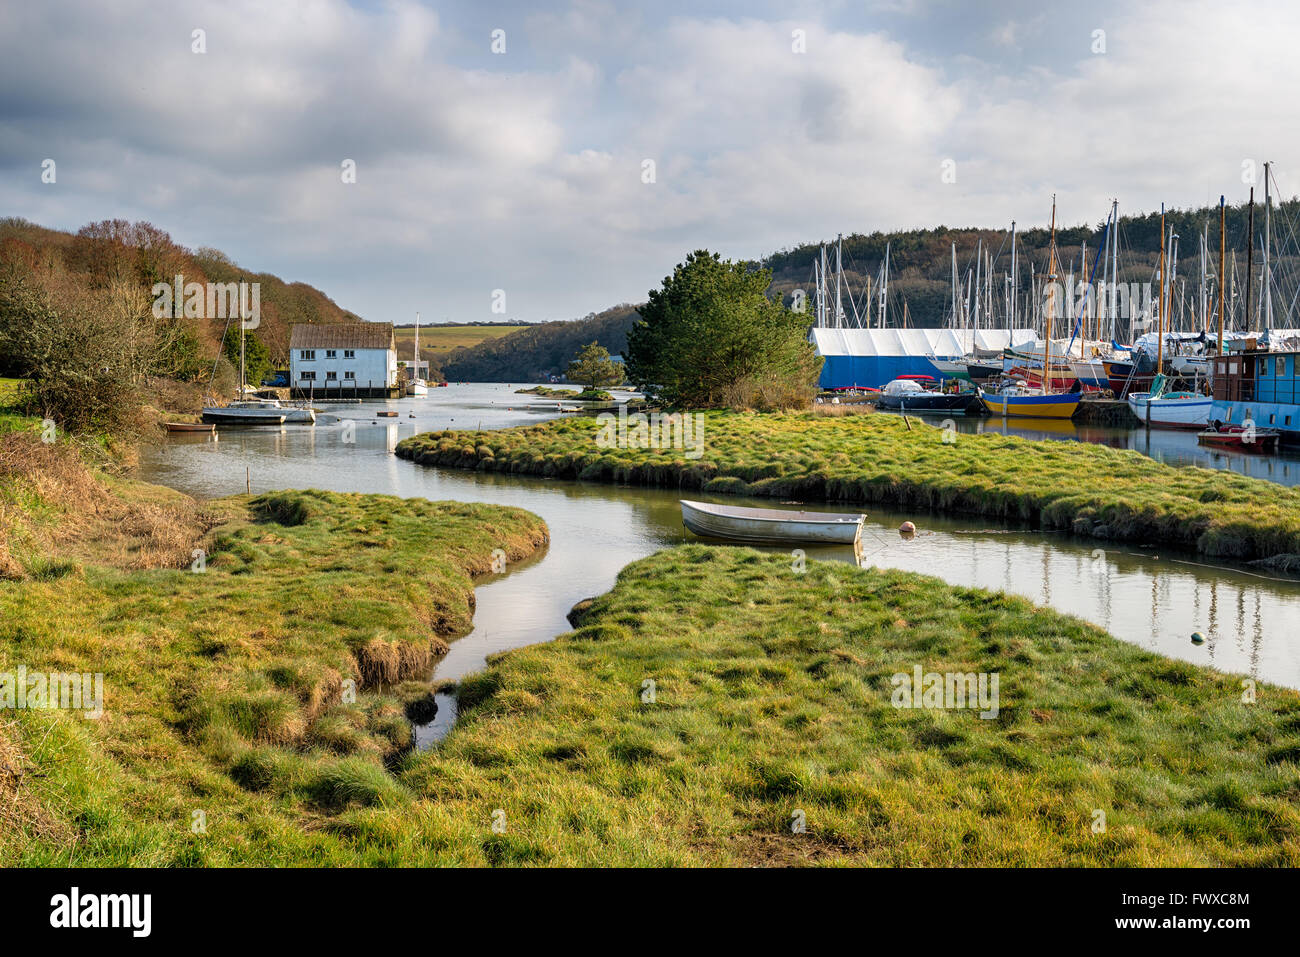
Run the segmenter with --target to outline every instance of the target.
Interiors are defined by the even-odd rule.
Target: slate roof
[[[395,349],[393,324],[389,322],[363,322],[353,323],[325,324],[311,324],[301,323],[292,325],[290,345],[290,350],[309,349]]]

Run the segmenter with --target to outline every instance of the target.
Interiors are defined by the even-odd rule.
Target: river
[[[548,550],[478,583],[474,630],[454,642],[432,677],[454,679],[481,668],[488,654],[552,639],[569,628],[564,616],[577,601],[608,591],[621,568],[662,548],[697,539],[682,527],[677,492],[424,467],[397,458],[392,451],[397,441],[416,432],[445,428],[496,428],[536,423],[556,415],[556,402],[517,394],[505,384],[469,384],[431,390],[427,398],[330,406],[317,425],[222,431],[218,439],[177,433],[141,454],[140,478],[205,498],[243,492],[247,479],[255,492],[284,488],[315,488],[494,503],[528,509],[546,520],[552,538]],[[1204,564],[1188,553],[1122,546],[944,516],[897,512],[871,507],[863,534],[865,563],[936,575],[953,584],[1005,590],[1094,622],[1121,639],[1173,657],[1300,688],[1300,645],[1288,627],[1300,618],[1300,581],[1257,573],[1247,568]],[[439,695],[439,714],[431,725],[416,730],[421,746],[441,736],[455,719],[454,700]],[[853,562],[852,549],[807,547],[808,557]],[[905,541],[896,530],[904,519],[917,523],[917,537]],[[376,419],[378,409],[398,410],[398,419]],[[744,499],[695,495],[741,505]],[[1202,632],[1205,644],[1191,644],[1192,632]]]

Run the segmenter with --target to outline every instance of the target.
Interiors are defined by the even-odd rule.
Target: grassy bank
[[[438,754],[414,761],[406,775],[446,812],[473,860],[549,863],[777,863],[1144,865],[1300,863],[1300,695],[1263,686],[1254,705],[1242,703],[1240,681],[1140,651],[1090,625],[1005,595],[949,587],[929,577],[817,563],[794,575],[788,558],[739,549],[688,546],[660,553],[624,569],[614,590],[575,614],[579,629],[553,643],[508,654],[462,688],[463,720]],[[927,672],[998,672],[1000,709],[994,721],[969,712],[893,708],[891,676],[919,665]],[[492,836],[485,827],[496,807],[510,823],[506,835]],[[806,834],[790,831],[796,810],[806,816]],[[1097,810],[1105,813],[1105,831],[1094,832]],[[646,680],[654,681],[654,702],[645,701]]]
[[[522,518],[487,509],[295,493],[227,503],[246,515],[221,526],[208,576],[180,572],[126,577],[101,569],[65,577],[80,612],[60,612],[48,582],[25,586],[47,621],[5,597],[4,613],[23,616],[5,655],[72,668],[98,663],[106,672],[108,716],[97,722],[33,711],[0,718],[4,794],[0,862],[109,864],[888,865],[1297,865],[1300,854],[1300,695],[1264,685],[1246,705],[1239,680],[1139,651],[1086,624],[1008,596],[946,586],[933,578],[814,562],[795,575],[788,559],[747,550],[688,546],[660,553],[626,568],[613,591],[575,610],[576,630],[551,643],[508,653],[461,685],[461,723],[435,752],[408,752],[400,683],[339,703],[338,683],[378,634],[418,647],[447,626],[463,628],[475,548],[456,508],[512,522],[481,543],[518,532]],[[974,710],[896,709],[891,675],[927,670],[999,674],[998,717],[987,721]],[[387,551],[364,547],[378,535],[396,543],[417,527],[431,577],[375,589]],[[439,627],[413,626],[430,606],[447,616]]]
[[[1166,466],[1136,452],[1083,443],[1027,440],[1016,437],[946,433],[912,419],[910,429],[899,417],[882,415],[831,417],[802,414],[746,414],[703,412],[703,456],[692,461],[681,449],[601,448],[596,441],[601,427],[589,420],[569,420],[491,432],[446,431],[420,434],[398,443],[397,455],[422,464],[600,481],[674,487],[694,491],[935,510],[1008,519],[1110,540],[1178,545],[1212,556],[1252,560],[1300,553],[1300,491],[1223,471]]]
[[[101,673],[106,715],[90,721],[74,710],[0,709],[0,864],[120,864],[147,865],[346,861],[356,859],[338,833],[355,807],[410,801],[405,787],[391,773],[411,744],[409,715],[429,707],[425,675],[450,638],[471,627],[474,575],[490,571],[494,548],[513,562],[546,542],[545,524],[524,511],[487,506],[317,492],[285,492],[198,505],[180,494],[86,470],[65,447],[0,436],[0,488],[8,534],[0,593],[0,671]],[[193,833],[200,812],[207,833]]]

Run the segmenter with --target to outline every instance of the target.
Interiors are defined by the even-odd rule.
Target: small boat
[[[1271,453],[1277,451],[1282,433],[1278,430],[1265,428],[1249,428],[1238,425],[1220,425],[1199,433],[1198,438],[1199,444],[1235,451],[1261,453]]]
[[[164,426],[168,432],[205,432],[210,433],[215,430],[215,426],[211,423],[187,423],[165,422]]]
[[[234,402],[225,407],[204,407],[202,414],[204,422],[221,425],[282,425],[286,419],[286,411],[282,409],[263,407],[257,403]]]
[[[1032,390],[1019,383],[1014,383],[997,392],[989,393],[979,388],[979,398],[991,414],[1000,416],[1063,419],[1071,419],[1082,398],[1082,392],[1058,393],[1043,393],[1037,390]]]
[[[750,542],[770,543],[857,544],[866,514],[816,512],[718,505],[685,500],[680,501],[685,528],[700,536]]]
[[[974,392],[945,393],[926,388],[924,384],[933,383],[934,379],[928,376],[904,376],[896,379],[881,388],[877,403],[879,408],[892,411],[909,411],[918,413],[937,412],[963,414],[978,402]]]
[[[413,397],[424,397],[428,395],[428,384],[420,375],[420,350],[419,343],[420,321],[420,314],[417,310],[415,324],[413,354],[414,364],[412,368],[412,377],[409,384],[409,395]]]
[[[1208,423],[1213,401],[1211,397],[1192,392],[1183,391],[1164,393],[1163,389],[1167,381],[1163,375],[1157,375],[1150,392],[1130,392],[1126,398],[1132,413],[1144,424],[1172,428],[1204,428]]]
[[[234,400],[224,407],[204,407],[203,412],[203,420],[207,422],[230,424],[238,420],[238,424],[279,424],[283,423],[304,424],[313,424],[316,420],[315,411],[308,406],[296,407],[285,407],[276,399]]]
[[[386,411],[377,411],[376,414],[377,417],[397,417],[399,412],[392,410]]]

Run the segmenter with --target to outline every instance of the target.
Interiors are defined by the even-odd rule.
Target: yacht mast
[[[1158,354],[1157,373],[1161,373],[1163,369],[1163,346],[1164,336],[1163,332],[1166,315],[1165,296],[1167,273],[1165,263],[1165,216],[1164,207],[1162,203],[1159,261],[1160,278],[1159,299],[1159,311],[1157,331],[1158,345]]]
[[[883,267],[883,279],[880,292],[879,327],[884,328],[887,322],[887,303],[890,253],[890,243],[887,242],[886,252]]]
[[[1226,243],[1225,234],[1226,214],[1225,197],[1221,194],[1220,209],[1220,244],[1219,267],[1218,296],[1218,354],[1223,355],[1224,323],[1224,288],[1226,284],[1225,275],[1225,257]]]
[[[1264,247],[1263,276],[1265,327],[1265,332],[1271,332],[1273,325],[1273,318],[1271,296],[1270,256],[1271,248],[1270,214],[1271,210],[1270,185],[1270,162],[1264,162],[1265,180],[1265,236]]]
[[[1016,223],[1012,220],[1011,227],[1012,256],[1011,275],[1011,286],[1009,328],[1015,328],[1016,323],[1018,283],[1016,233]]]
[[[835,328],[842,328],[844,316],[842,305],[841,291],[842,269],[842,234],[838,235],[836,249],[836,270],[835,303]]]
[[[955,241],[951,245],[951,251],[952,261],[951,265],[952,273],[952,304],[951,325],[954,329],[958,327],[957,298],[957,285],[958,279],[956,250]]]

